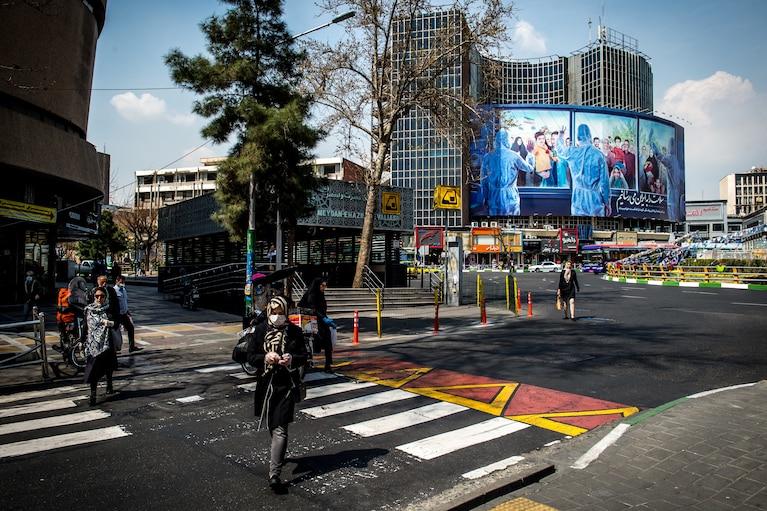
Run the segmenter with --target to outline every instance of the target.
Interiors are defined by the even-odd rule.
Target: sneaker
[[[272,490],[276,492],[280,490],[282,486],[281,479],[277,476],[271,476],[269,480],[269,486]]]
[[[143,350],[143,348],[138,346],[134,346],[130,348],[129,349],[129,353],[130,353]]]

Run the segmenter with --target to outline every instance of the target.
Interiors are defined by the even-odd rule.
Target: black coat
[[[576,292],[576,288],[579,293],[579,286],[576,272],[573,268],[571,271],[571,278],[569,284],[565,279],[565,271],[563,270],[560,275],[559,283],[558,287],[560,296],[561,299],[567,301],[572,298],[575,298]]]
[[[270,430],[278,426],[286,425],[294,420],[295,398],[291,390],[300,383],[300,375],[298,370],[305,365],[308,355],[301,328],[292,324],[287,325],[285,351],[292,355],[291,371],[287,367],[277,366],[268,371],[265,370],[264,355],[264,340],[268,325],[266,321],[256,326],[252,339],[248,346],[248,363],[257,369],[257,382],[254,399],[255,416],[260,418],[264,405],[266,396],[269,391],[270,398],[267,403],[266,426]]]

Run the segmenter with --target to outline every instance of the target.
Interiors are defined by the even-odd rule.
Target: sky
[[[638,39],[640,51],[649,56],[654,76],[654,102],[656,115],[675,121],[685,128],[687,200],[719,199],[719,179],[728,173],[745,171],[754,166],[767,167],[767,145],[763,141],[763,118],[767,113],[767,61],[762,50],[762,32],[767,15],[767,3],[762,0],[651,0],[628,2],[613,0],[550,0],[544,3],[532,0],[517,0],[509,46],[515,58],[567,55],[589,43],[588,18],[592,19],[592,35],[601,17],[605,25]],[[114,195],[112,203],[124,203],[132,199],[135,170],[198,165],[200,158],[225,155],[229,146],[209,144],[191,153],[205,141],[199,133],[206,121],[191,112],[195,94],[181,89],[149,90],[174,86],[162,58],[173,48],[180,48],[187,56],[205,52],[205,43],[198,24],[210,15],[223,13],[225,9],[217,0],[109,0],[105,27],[98,41],[93,86],[92,92],[87,140],[111,155]],[[290,32],[297,33],[316,26],[332,18],[308,0],[286,0],[285,19]],[[337,40],[350,25],[333,26],[308,36],[328,41]],[[332,139],[323,141],[315,151],[318,157],[335,155],[335,143]]]

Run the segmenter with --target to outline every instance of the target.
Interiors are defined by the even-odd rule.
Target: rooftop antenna
[[[592,20],[590,17],[587,19],[588,33],[588,42],[591,43],[593,39],[592,38]]]

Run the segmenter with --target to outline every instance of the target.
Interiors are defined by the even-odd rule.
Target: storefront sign
[[[416,248],[417,250],[423,247],[441,249],[444,247],[444,227],[419,227],[415,229]]]
[[[560,240],[557,238],[553,239],[547,239],[541,243],[541,254],[545,254],[549,255],[558,254],[560,253]]]
[[[615,240],[618,245],[623,245],[636,246],[638,243],[638,233],[633,231],[617,231],[616,234],[616,240]]]
[[[56,209],[37,205],[13,201],[4,199],[0,199],[0,216],[31,222],[44,223],[56,223],[57,213]]]
[[[560,253],[573,252],[578,252],[578,230],[569,228],[562,228],[559,233],[560,247]]]
[[[401,215],[401,196],[399,192],[382,192],[381,209],[381,213],[389,215]]]

